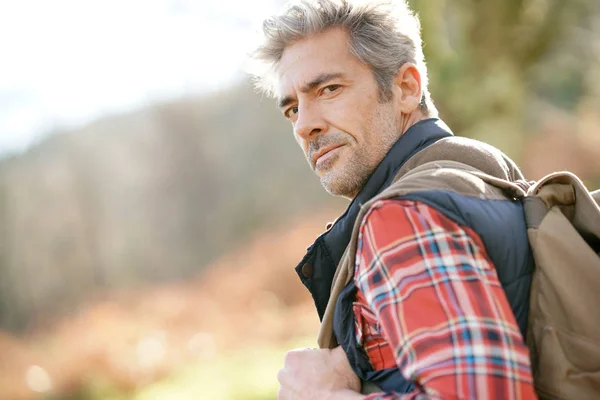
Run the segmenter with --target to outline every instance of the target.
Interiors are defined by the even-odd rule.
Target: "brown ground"
[[[24,340],[0,331],[0,399],[23,400],[34,399],[37,395],[30,386],[44,385],[43,370],[50,377],[53,393],[62,397],[81,393],[94,382],[106,381],[123,391],[133,390],[157,380],[179,367],[195,362],[209,360],[217,354],[229,353],[250,345],[281,343],[297,336],[316,334],[318,320],[309,295],[292,269],[303,255],[305,247],[324,229],[324,224],[333,213],[324,213],[309,220],[296,223],[287,228],[257,234],[251,243],[210,265],[202,275],[189,281],[106,295],[104,300],[81,306],[79,314],[56,322],[42,331],[34,331]],[[30,385],[26,381],[27,371],[33,366],[41,366],[42,376],[39,368],[30,371]]]

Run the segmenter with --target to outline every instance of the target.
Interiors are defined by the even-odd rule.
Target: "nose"
[[[314,104],[299,105],[297,120],[294,125],[295,134],[302,139],[307,140],[313,136],[324,132],[326,128],[326,124],[318,106]]]

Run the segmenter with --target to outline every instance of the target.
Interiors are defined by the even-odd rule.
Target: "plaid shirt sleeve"
[[[479,236],[473,231],[452,221],[426,204],[407,200],[386,200],[375,203],[362,221],[357,251],[355,282],[368,307],[373,311],[384,338],[390,346],[396,364],[405,378],[416,383],[414,392],[407,394],[382,393],[366,396],[367,400],[416,399],[535,399],[528,351],[491,261]]]

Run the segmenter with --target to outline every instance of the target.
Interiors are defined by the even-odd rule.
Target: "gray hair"
[[[288,3],[283,13],[266,19],[262,24],[263,41],[252,54],[252,60],[263,68],[254,70],[256,88],[271,96],[275,95],[274,82],[275,71],[286,47],[299,40],[335,27],[345,28],[349,35],[349,50],[358,60],[371,68],[379,88],[381,102],[391,99],[392,80],[401,66],[408,62],[416,64],[421,76],[422,90],[421,109],[426,115],[433,116],[438,114],[429,95],[427,72],[422,49],[419,20],[403,0],[301,0],[295,3]]]

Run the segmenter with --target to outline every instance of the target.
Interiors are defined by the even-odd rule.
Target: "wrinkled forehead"
[[[350,53],[347,33],[340,29],[333,29],[302,39],[286,47],[278,64],[274,71],[274,91],[276,96],[281,97],[296,91],[309,83],[319,75],[341,72],[350,73],[360,62]]]

